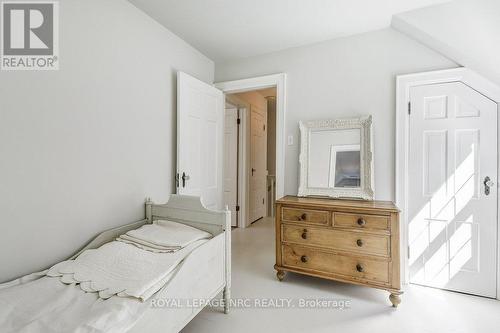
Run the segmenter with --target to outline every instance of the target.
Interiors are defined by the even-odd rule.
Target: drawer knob
[[[359,272],[363,272],[364,270],[363,266],[361,264],[357,264],[356,266],[356,270]]]
[[[305,228],[301,236],[302,238],[303,239],[307,239],[307,231]]]
[[[366,221],[362,218],[360,218],[357,220],[357,224],[360,226],[364,226],[366,225]]]
[[[310,259],[306,256],[304,255],[302,257],[301,255],[301,260],[304,264],[305,263]]]
[[[362,247],[363,245],[363,241],[360,239],[359,238],[356,242],[357,246]]]
[[[307,216],[306,213],[303,213],[299,218],[299,220],[306,220]]]

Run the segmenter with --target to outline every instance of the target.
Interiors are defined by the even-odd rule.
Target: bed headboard
[[[149,198],[146,203],[146,219],[151,223],[155,220],[163,219],[181,223],[206,231],[214,235],[218,235],[226,230],[230,231],[230,213],[227,209],[224,211],[213,211],[204,207],[199,197],[182,195],[172,194],[166,204],[154,204]]]
[[[79,254],[88,249],[95,249],[106,243],[114,240],[120,235],[125,233],[130,230],[136,229],[147,223],[152,223],[152,221],[159,219],[166,219],[192,226],[210,233],[215,236],[227,230],[228,243],[230,242],[231,220],[229,211],[215,211],[209,210],[203,206],[199,197],[172,194],[166,204],[154,204],[149,198],[146,202],[146,219],[131,223],[104,231],[98,235],[90,242],[75,254],[68,259],[75,259]]]

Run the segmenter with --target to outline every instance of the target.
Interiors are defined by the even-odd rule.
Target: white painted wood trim
[[[225,268],[225,277],[223,294],[224,304],[224,313],[227,314],[229,313],[229,308],[231,296],[231,287],[232,283],[231,272],[231,258],[232,252],[231,245],[232,247],[231,236],[231,221],[230,212],[227,207],[224,212],[225,216],[225,228],[224,232],[225,236],[225,256],[224,261],[225,265],[224,270]]]
[[[396,92],[396,204],[401,211],[400,217],[401,253],[402,257],[401,274],[403,284],[409,284],[408,259],[408,223],[406,213],[408,205],[407,199],[408,181],[408,177],[407,173],[408,167],[409,124],[408,105],[410,98],[410,88],[415,86],[453,82],[461,82],[475,90],[499,104],[500,104],[500,87],[469,69],[461,68],[403,75],[397,77]],[[500,299],[500,247],[498,243],[500,242],[500,228],[498,225],[498,216],[500,216],[500,196],[498,196],[499,200],[497,204],[497,291],[497,299]],[[497,160],[500,153],[500,137],[497,131],[497,139],[498,145]],[[497,129],[500,129],[500,117],[498,117]],[[497,169],[497,178],[500,173]]]
[[[247,221],[246,208],[247,204],[245,202],[246,198],[247,176],[245,172],[246,168],[246,160],[247,148],[245,144],[247,131],[246,128],[247,121],[246,120],[246,108],[240,107],[239,103],[233,100],[228,100],[226,97],[226,108],[229,104],[233,108],[237,108],[237,117],[240,121],[240,125],[238,125],[238,138],[237,157],[238,161],[237,174],[237,193],[238,197],[237,204],[241,208],[237,212],[237,228],[245,228],[245,221]]]
[[[286,144],[285,132],[286,110],[286,74],[284,73],[270,75],[257,77],[238,80],[215,83],[215,87],[222,90],[225,93],[237,93],[247,91],[276,87],[277,91],[276,102],[276,199],[280,198],[284,196],[285,157]]]
[[[249,204],[248,200],[247,189],[249,185],[248,163],[249,158],[248,157],[249,151],[248,153],[249,119],[249,111],[250,104],[246,103],[235,96],[226,97],[226,100],[237,107],[240,119],[239,132],[238,159],[238,203],[240,207],[238,218],[238,228],[246,228],[248,223],[249,226],[248,210],[247,208]],[[245,104],[245,108],[241,106]]]
[[[247,189],[249,188],[248,158],[249,150],[248,152],[249,120],[249,108],[239,108],[240,125],[239,156],[239,188],[239,195],[240,215],[241,217],[238,221],[238,228],[246,228],[249,223],[249,201]]]

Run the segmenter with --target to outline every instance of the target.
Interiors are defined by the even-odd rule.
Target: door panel
[[[227,205],[231,212],[231,222],[232,226],[237,226],[237,213],[236,209],[237,201],[237,185],[238,145],[238,127],[237,123],[238,115],[238,110],[235,108],[225,109],[225,137],[224,144],[225,148],[224,153],[224,197],[225,205]]]
[[[224,102],[223,93],[219,90],[182,72],[178,72],[177,81],[177,161],[178,183],[177,192],[180,194],[200,196],[204,205],[210,209],[223,209],[223,181],[222,177],[223,163],[223,142]]]
[[[410,281],[414,283],[496,298],[497,223],[497,104],[460,82],[413,87],[410,92],[411,108],[410,122],[409,193],[408,207],[409,221]],[[483,181],[487,176],[495,183],[488,195]]]
[[[266,127],[267,119],[266,112],[252,105],[251,108],[251,137],[250,148],[251,152],[250,171],[250,203],[249,218],[252,222],[266,215],[266,205],[265,200],[267,193],[266,187],[267,181],[267,131]]]

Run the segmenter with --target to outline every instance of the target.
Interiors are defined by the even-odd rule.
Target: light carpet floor
[[[219,332],[288,332],[361,332],[366,333],[385,332],[446,333],[500,332],[500,301],[412,285],[405,286],[401,304],[398,309],[391,308],[387,292],[370,288],[351,285],[288,273],[282,283],[277,280],[273,266],[275,262],[274,224],[272,219],[266,218],[255,223],[249,228],[232,230],[232,298],[240,298],[293,299],[297,301],[301,299],[321,298],[350,300],[351,304],[349,309],[257,308],[233,308],[228,315],[223,314],[220,309],[207,307],[184,328],[183,333]]]

